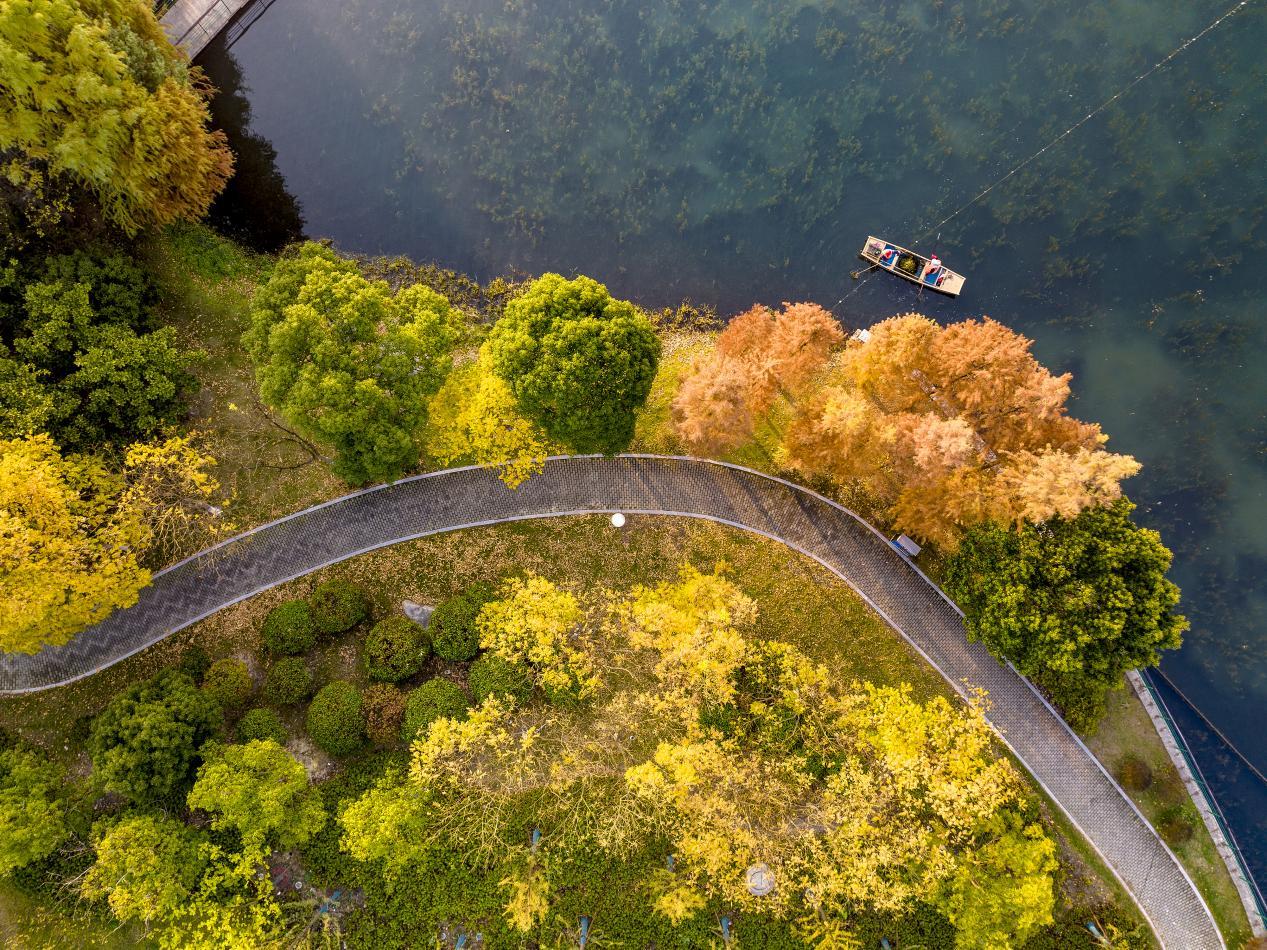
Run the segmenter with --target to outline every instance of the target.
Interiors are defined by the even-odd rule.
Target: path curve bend
[[[431,473],[348,495],[249,531],[158,573],[135,606],[117,612],[66,645],[31,655],[0,654],[0,693],[32,692],[58,686],[94,673],[235,602],[319,568],[380,547],[436,533],[517,520],[611,511],[701,518],[771,537],[820,562],[852,587],[961,693],[971,686],[987,689],[991,702],[988,719],[1027,768],[1090,841],[1136,899],[1163,944],[1172,950],[1213,950],[1225,947],[1208,909],[1186,872],[1095,757],[1024,678],[966,639],[961,615],[951,601],[873,528],[852,512],[805,488],[740,467],[698,459],[631,455],[615,457],[564,457],[549,459],[543,472],[512,492],[491,469],[471,467]]]

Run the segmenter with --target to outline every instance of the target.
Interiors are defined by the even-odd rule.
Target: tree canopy
[[[945,327],[917,314],[905,314],[874,325],[867,342],[851,342],[816,390],[800,407],[786,432],[781,454],[789,465],[809,475],[826,475],[841,483],[857,482],[889,508],[895,527],[952,549],[965,527],[991,520],[1014,523],[1075,515],[1086,507],[1110,503],[1120,495],[1120,481],[1139,470],[1135,459],[1106,452],[1100,427],[1078,421],[1066,414],[1070,375],[1054,376],[1030,354],[1031,341],[990,319],[968,320]]]
[[[30,748],[19,744],[0,751],[0,878],[4,878],[14,871],[51,854],[70,834],[60,794],[65,775],[64,769]]]
[[[244,343],[254,360],[262,398],[305,435],[334,449],[333,471],[354,484],[396,478],[416,463],[429,397],[438,390],[451,366],[451,352],[459,334],[446,298],[423,285],[413,285],[392,294],[385,282],[365,280],[353,264],[319,244],[309,243],[278,262],[267,285],[257,293]]]
[[[208,89],[162,32],[148,5],[132,0],[12,0],[0,8],[0,150],[17,153],[15,172],[37,182],[45,177],[70,178],[91,190],[107,219],[129,234],[179,218],[200,218],[229,177],[233,162],[223,132],[209,130]]]
[[[41,435],[0,443],[0,651],[34,653],[46,645],[64,644],[83,628],[104,618],[115,609],[136,603],[138,591],[149,582],[149,572],[137,561],[146,533],[140,513],[126,501],[124,480],[95,459],[78,456],[63,457],[49,437]]]
[[[570,280],[549,272],[532,283],[524,294],[507,302],[504,314],[491,331],[486,346],[493,370],[509,385],[523,414],[541,427],[549,438],[577,452],[615,453],[627,447],[633,436],[636,410],[644,403],[653,383],[661,346],[652,324],[630,303],[612,298],[606,287],[585,275]]]
[[[206,501],[219,487],[207,471],[211,460],[195,449],[186,436],[129,447],[121,466],[113,470],[97,457],[63,454],[47,435],[0,441],[0,651],[33,653],[47,645],[60,645],[120,607],[130,606],[151,577],[143,562],[148,551],[178,551],[184,543],[204,540],[209,519]]]
[[[672,407],[678,432],[696,451],[715,452],[732,448],[752,437],[755,420],[768,411],[778,394],[794,398],[811,378],[824,367],[834,351],[845,339],[837,321],[824,309],[813,303],[784,304],[781,312],[759,305],[732,319],[719,336],[712,351],[697,359],[684,380]]]
[[[242,745],[217,746],[207,757],[187,798],[188,806],[211,812],[213,828],[233,828],[246,840],[257,840],[289,849],[304,843],[325,824],[325,814],[319,793],[310,786],[304,766],[274,740],[255,740]]]
[[[493,371],[486,347],[478,359],[455,368],[430,403],[427,451],[444,465],[461,462],[498,466],[501,479],[508,487],[515,488],[542,469],[552,447],[542,429],[520,413],[510,386]]]
[[[108,788],[143,802],[160,801],[186,786],[199,759],[201,747],[215,734],[222,722],[222,713],[214,700],[194,685],[187,675],[169,669],[124,691],[111,701],[93,723],[90,744],[94,768]]]
[[[197,383],[189,371],[199,354],[180,347],[172,327],[155,328],[152,308],[154,288],[137,265],[121,253],[97,250],[50,257],[41,268],[14,268],[0,286],[0,308],[9,318],[6,336],[12,346],[12,355],[0,346],[0,432],[10,437],[46,430],[63,445],[81,449],[151,437],[182,419]]]
[[[968,636],[984,643],[996,656],[1010,659],[1021,673],[1034,678],[1051,692],[1075,724],[1089,727],[1098,717],[1105,691],[1119,685],[1126,670],[1157,665],[1162,650],[1179,648],[1187,622],[1176,610],[1180,590],[1166,578],[1172,556],[1155,531],[1135,526],[1130,516],[1134,506],[1125,497],[1108,506],[1089,508],[1073,518],[1055,517],[1040,525],[1025,524],[1016,532],[991,523],[969,530],[947,568],[946,589],[965,611]]]

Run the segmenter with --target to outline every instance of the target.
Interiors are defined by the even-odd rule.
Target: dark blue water
[[[222,90],[216,111],[247,157],[241,179],[216,211],[222,223],[266,247],[305,227],[349,251],[408,254],[487,277],[513,269],[588,273],[621,294],[655,306],[690,297],[733,313],[757,301],[818,300],[855,326],[914,308],[946,321],[986,313],[1033,336],[1042,362],[1075,373],[1076,413],[1103,423],[1113,449],[1136,455],[1146,467],[1128,486],[1143,522],[1160,530],[1177,555],[1175,571],[1193,627],[1182,651],[1165,660],[1166,673],[1260,770],[1267,770],[1267,530],[1267,56],[1267,4],[1253,3],[952,221],[935,225],[1224,12],[1225,0],[909,0],[871,3],[837,0],[413,0],[280,0],[231,49],[211,48],[202,60]],[[909,285],[882,277],[851,283],[857,251],[868,232],[931,251],[969,278],[960,300],[916,296]],[[1236,836],[1267,882],[1267,812],[1239,810]],[[1210,754],[1206,773],[1231,796],[1238,778]]]

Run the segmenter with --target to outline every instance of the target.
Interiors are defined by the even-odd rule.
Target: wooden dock
[[[161,23],[173,44],[183,49],[191,60],[206,47],[251,0],[179,0],[162,16]]]

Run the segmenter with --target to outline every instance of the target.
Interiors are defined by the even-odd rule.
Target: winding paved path
[[[989,720],[1041,784],[1099,851],[1134,895],[1167,950],[1204,950],[1224,947],[1209,912],[1186,873],[1095,758],[1024,679],[965,638],[959,612],[944,595],[867,524],[847,510],[806,489],[744,469],[700,460],[625,455],[617,458],[576,457],[552,459],[541,474],[514,491],[505,488],[490,469],[470,468],[444,471],[353,494],[279,520],[214,547],[157,575],[134,607],[120,611],[69,644],[31,656],[0,655],[0,693],[38,691],[87,676],[224,607],[287,580],[372,549],[426,535],[487,524],[560,515],[616,511],[693,517],[719,522],[774,538],[822,563],[854,588],[962,693],[967,685],[985,687],[992,701]]]

